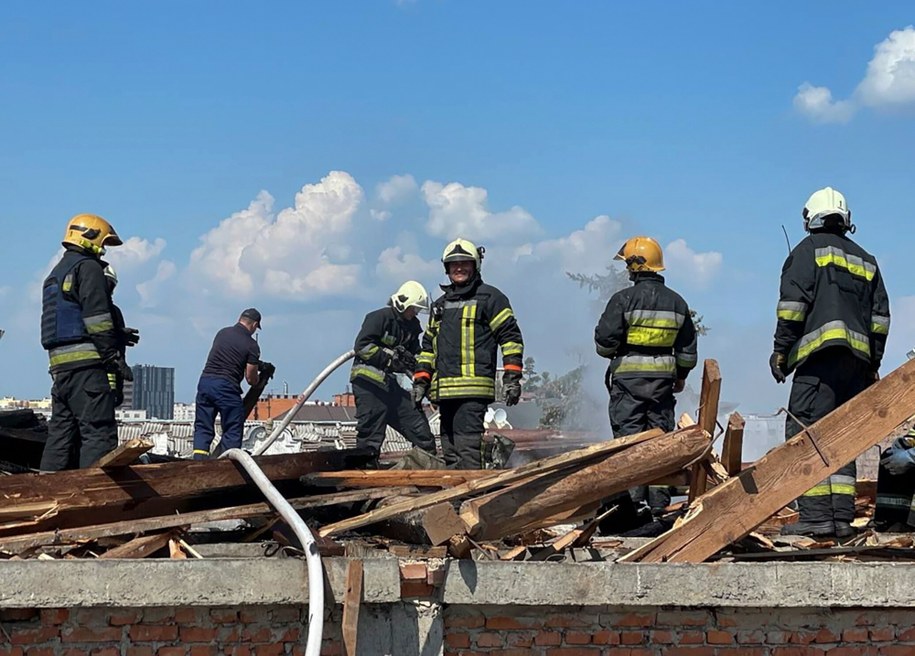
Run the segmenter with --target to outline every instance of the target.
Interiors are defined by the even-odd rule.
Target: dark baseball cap
[[[261,323],[261,313],[257,309],[253,308],[248,308],[243,311],[240,316],[248,319],[252,321],[256,324],[258,328],[262,328]]]

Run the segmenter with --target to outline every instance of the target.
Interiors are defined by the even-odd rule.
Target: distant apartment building
[[[126,410],[129,409],[133,409],[134,395],[134,385],[133,381],[125,381],[123,383],[123,400],[119,407]]]
[[[136,365],[132,367],[134,377],[133,386],[133,402],[131,407],[136,410],[145,410],[149,418],[171,420],[173,416],[174,400],[174,367],[159,367],[151,365]]]
[[[147,420],[147,412],[143,410],[126,409],[122,407],[118,407],[115,412],[115,417],[118,422],[138,422]]]
[[[176,402],[173,407],[173,420],[180,422],[193,422],[195,418],[196,408],[196,403],[190,403]]]

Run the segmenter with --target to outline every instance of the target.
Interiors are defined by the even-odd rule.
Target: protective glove
[[[770,357],[769,364],[772,375],[777,383],[783,383],[786,381],[787,373],[787,368],[786,357],[784,354],[773,352]]]
[[[129,347],[133,347],[138,343],[140,338],[138,329],[129,327],[126,327],[121,330],[124,336],[125,344]]]
[[[411,375],[414,373],[416,366],[416,357],[405,347],[401,345],[390,351],[391,356],[389,368],[395,373],[401,373]]]
[[[905,449],[895,448],[895,445],[885,457],[881,459],[880,463],[890,474],[898,476],[909,471],[915,467],[915,449]]]
[[[685,388],[685,379],[676,379],[673,386],[672,391],[676,394],[682,392]]]
[[[107,362],[107,371],[110,381],[112,376],[116,376],[125,381],[133,381],[134,377],[131,369],[123,357],[118,357]]]
[[[259,376],[269,378],[273,376],[277,368],[270,362],[260,361],[258,364],[258,370]]]
[[[517,405],[520,400],[522,391],[521,384],[521,373],[513,371],[504,371],[502,379],[502,385],[505,404],[509,406]]]
[[[421,406],[424,398],[426,397],[430,384],[429,380],[424,378],[414,379],[412,390],[412,400],[416,406]]]

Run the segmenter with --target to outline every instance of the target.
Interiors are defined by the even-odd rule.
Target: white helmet
[[[478,247],[473,243],[462,238],[457,238],[446,246],[443,253],[442,258],[446,273],[448,269],[448,263],[458,261],[474,261],[478,273],[480,270],[485,249],[482,247]]]
[[[108,264],[104,269],[104,273],[112,289],[116,287],[118,283],[118,279],[116,271],[112,265]]]
[[[416,308],[418,312],[429,311],[429,297],[425,288],[418,282],[410,280],[404,283],[399,288],[390,298],[390,302],[392,306],[398,313],[402,314],[407,308],[412,307]]]
[[[844,229],[854,232],[854,227],[851,222],[851,214],[844,195],[831,187],[826,187],[813,193],[807,201],[802,212],[806,231],[820,229],[826,226],[826,219],[831,216],[837,216],[841,220],[841,224]]]

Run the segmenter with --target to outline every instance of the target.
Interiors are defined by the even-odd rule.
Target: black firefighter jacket
[[[838,346],[850,349],[852,353],[866,362],[876,371],[880,366],[890,325],[890,317],[888,296],[875,258],[842,233],[816,231],[807,236],[792,250],[782,269],[774,345],[774,352],[786,355],[788,371],[792,371],[812,354],[828,347]]]
[[[682,297],[664,284],[664,277],[654,273],[638,273],[634,279],[635,285],[619,291],[611,297],[595,329],[595,342],[598,355],[611,359],[608,374],[620,378],[657,378],[684,379],[697,363],[697,336],[688,305]]]
[[[416,379],[431,378],[429,398],[434,402],[451,399],[472,398],[490,400],[495,399],[495,378],[497,367],[497,351],[501,347],[504,370],[522,373],[523,345],[522,335],[508,299],[499,289],[484,282],[477,276],[464,286],[442,285],[444,294],[433,303],[432,314],[417,361]]]
[[[382,388],[387,389],[392,377],[390,370],[391,358],[391,351],[401,345],[414,355],[419,352],[419,337],[422,332],[421,322],[415,317],[408,321],[398,315],[391,305],[368,313],[364,319],[361,329],[356,338],[354,349],[356,353],[350,379],[354,381],[358,378],[369,381]]]

